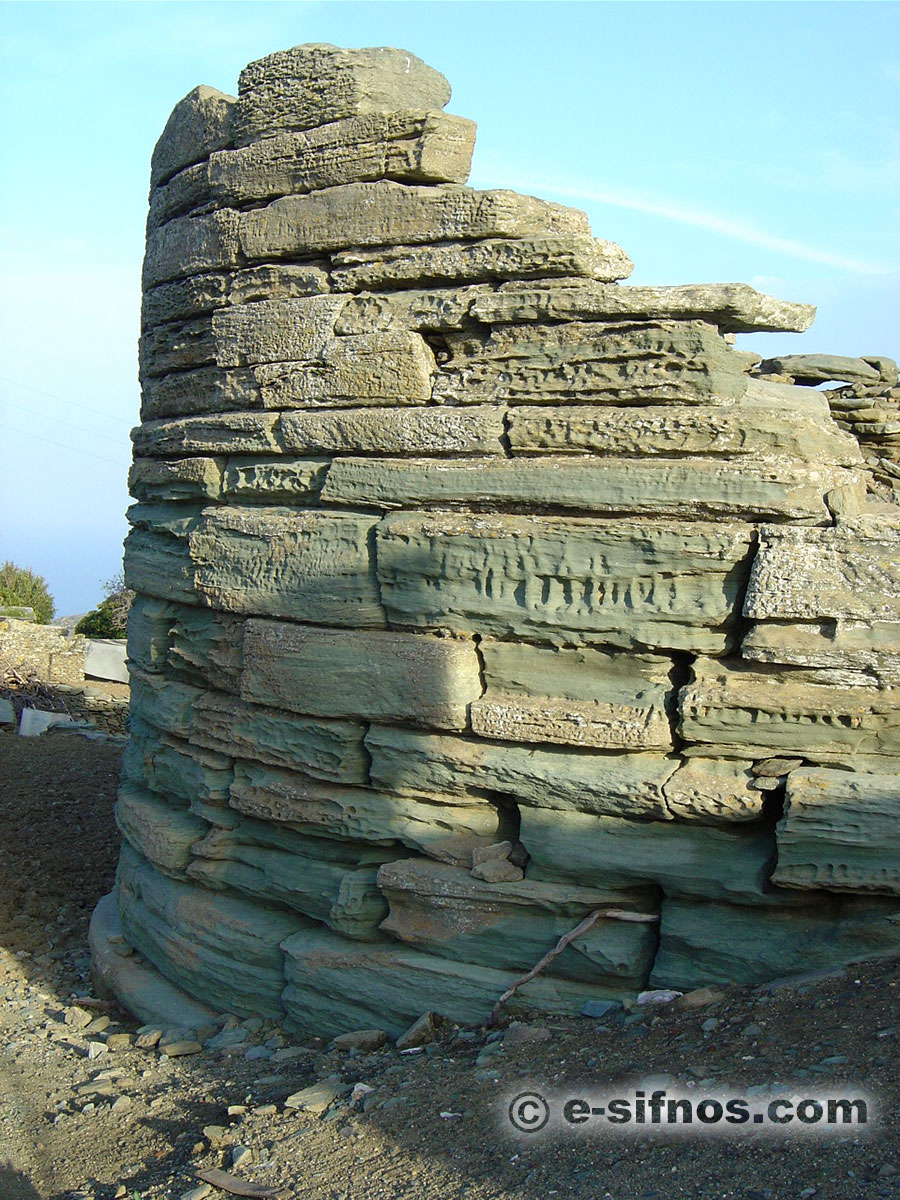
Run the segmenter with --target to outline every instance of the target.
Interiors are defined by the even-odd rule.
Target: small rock
[[[213,1148],[219,1147],[229,1132],[224,1126],[211,1124],[203,1127],[202,1134]]]
[[[231,1160],[231,1164],[233,1168],[237,1168],[243,1165],[249,1165],[253,1160],[253,1153],[251,1149],[243,1145],[237,1145],[232,1149]]]
[[[149,1050],[155,1048],[159,1043],[163,1035],[163,1030],[156,1028],[152,1028],[145,1031],[139,1030],[134,1043],[137,1049]]]
[[[234,1117],[241,1116],[247,1113],[248,1109],[246,1105],[240,1104],[238,1105],[229,1105],[226,1110],[229,1117]]]
[[[301,1090],[287,1097],[284,1103],[285,1108],[321,1114],[325,1112],[337,1098],[347,1093],[350,1089],[350,1085],[345,1084],[338,1076],[331,1076],[311,1086]]]
[[[751,1023],[744,1027],[742,1031],[742,1035],[749,1038],[759,1037],[764,1031],[761,1025],[757,1023]]]
[[[702,1032],[707,1033],[714,1031],[719,1026],[719,1019],[711,1016],[702,1022],[701,1027]]]
[[[69,1028],[76,1030],[82,1030],[92,1023],[92,1018],[90,1014],[80,1007],[75,1006],[67,1009],[65,1013],[64,1022]]]
[[[102,1032],[110,1025],[110,1017],[105,1015],[100,1015],[93,1019],[83,1031],[85,1036]]]
[[[670,989],[654,989],[640,992],[637,997],[637,1004],[642,1006],[668,1004],[680,998],[684,993]]]
[[[477,866],[491,860],[507,860],[513,848],[512,841],[503,841],[484,847],[475,847],[472,852],[472,863],[473,867]]]
[[[423,1046],[434,1041],[436,1037],[441,1018],[435,1012],[428,1012],[419,1017],[396,1041],[395,1045],[397,1050],[405,1050]]]
[[[210,1194],[212,1190],[211,1185],[203,1183],[182,1194],[180,1200],[205,1200]]]
[[[89,1060],[95,1060],[108,1052],[106,1043],[97,1041],[89,1041],[87,1048],[87,1056]]]
[[[614,1000],[591,1000],[586,1003],[580,1012],[582,1016],[593,1018],[602,1018],[622,1010],[622,1006],[621,1002]]]
[[[249,1061],[254,1061],[267,1060],[273,1058],[274,1054],[273,1050],[268,1049],[264,1046],[252,1046],[244,1051],[244,1058]]]
[[[473,877],[489,883],[516,882],[524,880],[524,870],[504,859],[489,859],[472,867],[471,873]]]
[[[889,1163],[885,1163],[878,1169],[878,1176],[881,1178],[890,1178],[900,1174],[900,1169],[893,1164]]]
[[[253,1114],[260,1116],[273,1116],[277,1114],[277,1106],[274,1104],[265,1104],[253,1107]]]
[[[188,1040],[172,1042],[161,1048],[160,1053],[166,1057],[170,1058],[191,1055],[202,1052],[203,1048],[199,1042]]]
[[[816,1187],[806,1187],[799,1194],[799,1200],[807,1200],[816,1195],[817,1191]]]
[[[503,1040],[504,1047],[510,1048],[529,1043],[547,1041],[551,1039],[550,1031],[541,1026],[535,1026],[516,1021],[511,1023],[505,1033]]]
[[[388,1036],[385,1031],[378,1029],[367,1029],[344,1033],[335,1037],[332,1044],[336,1048],[341,1050],[354,1049],[364,1052],[370,1052],[378,1050],[388,1042]]]
[[[673,1008],[678,1011],[688,1011],[719,1002],[724,999],[725,993],[712,987],[702,987],[686,993],[677,999],[673,1004]]]
[[[217,1034],[207,1039],[205,1044],[208,1049],[215,1050],[245,1045],[249,1036],[245,1030],[239,1027],[232,1026],[223,1029]]]
[[[803,766],[804,760],[799,758],[776,757],[760,761],[753,764],[751,771],[754,776],[765,778],[782,776]]]
[[[120,1200],[127,1195],[127,1190],[124,1185],[119,1184],[114,1195],[114,1200]]]
[[[132,1045],[132,1035],[128,1033],[113,1033],[107,1039],[106,1044],[109,1050],[116,1051],[130,1048]]]
[[[362,1100],[368,1095],[373,1094],[374,1088],[362,1082],[359,1082],[354,1085],[350,1094],[350,1099],[352,1103],[357,1103]]]
[[[112,1106],[112,1113],[119,1115],[129,1112],[133,1105],[131,1098],[125,1094],[116,1099]]]

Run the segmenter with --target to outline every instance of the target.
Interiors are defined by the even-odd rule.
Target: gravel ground
[[[118,840],[112,814],[121,747],[55,731],[33,740],[0,734],[0,1079],[0,1199],[5,1200],[143,1200],[226,1195],[199,1180],[196,1172],[215,1167],[284,1196],[309,1200],[573,1198],[580,1200],[645,1200],[679,1198],[900,1200],[900,964],[883,962],[769,989],[728,988],[706,996],[597,1020],[539,1021],[494,1032],[441,1028],[438,1040],[414,1053],[336,1049],[308,1039],[298,1042],[272,1025],[234,1019],[199,1053],[170,1058],[159,1046],[194,1037],[198,1031],[147,1030],[92,993],[86,945],[90,911],[112,884]],[[714,1094],[757,1101],[764,1087],[802,1096],[868,1096],[874,1121],[865,1127],[693,1125],[677,1135],[646,1123],[613,1125],[599,1117],[557,1129],[554,1124],[565,1099],[631,1094],[640,1081],[695,1100]],[[508,1116],[510,1099],[523,1091],[548,1096],[555,1118],[539,1133],[517,1133]],[[314,1094],[296,1095],[325,1080]]]

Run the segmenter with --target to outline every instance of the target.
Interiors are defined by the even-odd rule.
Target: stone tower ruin
[[[760,361],[734,345],[734,333],[806,330],[815,311],[735,284],[628,287],[631,262],[619,246],[593,237],[583,212],[509,191],[467,188],[475,125],[443,111],[451,92],[444,77],[406,51],[307,45],[249,64],[234,97],[200,86],[176,106],[153,153],[141,341],[142,425],[135,431],[126,579],[137,595],[129,627],[131,726],[116,817],[124,837],[115,893],[98,907],[92,935],[97,971],[136,1013],[154,1013],[154,987],[179,989],[196,1007],[271,1018],[318,1036],[375,1026],[396,1034],[428,1009],[464,1023],[483,1022],[500,995],[589,913],[604,914],[509,1002],[511,1010],[577,1014],[586,1001],[730,981],[747,983],[900,951],[900,507],[887,503],[898,468],[896,364],[870,358],[831,396],[793,380],[817,382],[813,359]],[[879,395],[881,433],[853,419]],[[109,938],[126,940],[144,963],[109,953]],[[872,479],[863,438],[877,441],[880,477]]]

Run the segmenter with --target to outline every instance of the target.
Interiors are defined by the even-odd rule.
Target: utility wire
[[[0,423],[1,428],[69,451],[73,453],[88,456],[112,464],[123,470],[127,469],[126,464],[98,455],[86,450],[82,450],[66,444],[57,442],[26,431],[17,429]]]
[[[6,377],[0,376],[0,381],[59,401],[95,414],[110,420],[131,420],[121,415],[116,416],[58,395]]]
[[[39,414],[45,420],[50,420],[87,434],[93,437],[101,438],[121,447],[125,442],[124,437],[114,437],[91,430],[86,430],[83,426],[55,417],[45,414]],[[6,400],[0,399],[0,410],[4,405],[32,416],[36,415],[33,410]]]

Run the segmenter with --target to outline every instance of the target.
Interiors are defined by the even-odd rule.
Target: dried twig
[[[500,1010],[519,988],[533,979],[577,937],[584,933],[602,918],[639,923],[656,923],[659,919],[658,914],[639,913],[616,909],[595,909],[574,928],[560,938],[555,947],[551,950],[527,973],[515,981],[499,999],[495,1005],[487,1021],[487,1026],[491,1027],[496,1024]]]

